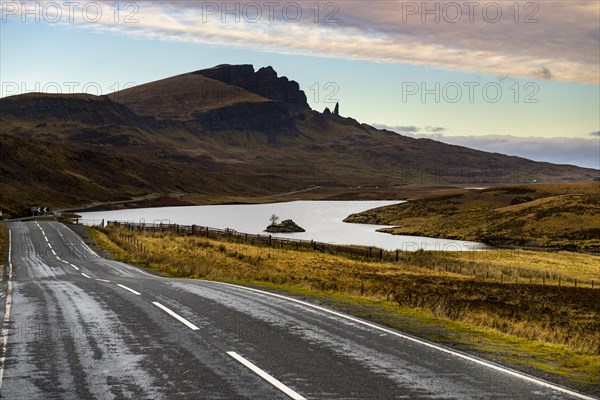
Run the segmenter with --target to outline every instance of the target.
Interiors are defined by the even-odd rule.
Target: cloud
[[[380,125],[376,125],[377,128],[381,129],[385,129],[399,133],[418,133],[421,129],[417,127],[413,126],[394,126]]]
[[[385,129],[397,132],[406,136],[417,138],[427,138],[450,144],[458,145],[485,151],[517,156],[537,161],[544,161],[559,164],[567,164],[596,169],[600,169],[600,143],[597,139],[557,137],[553,138],[527,137],[518,137],[507,135],[455,136],[443,135],[438,132],[430,133],[425,129],[417,128],[417,131],[410,132],[398,130],[398,127],[376,124],[371,124],[380,129]],[[592,136],[600,136],[600,132],[593,132]]]
[[[598,84],[600,79],[598,24],[600,10],[597,2],[501,2],[486,0],[475,2],[459,2],[449,1],[425,2],[374,0],[369,1],[319,2],[301,0],[296,2],[266,2],[146,1],[134,3],[139,7],[135,15],[136,23],[115,23],[113,2],[102,2],[104,9],[99,23],[80,23],[85,28],[158,39],[251,48],[256,50],[377,62],[424,65],[454,70],[509,76]],[[425,5],[435,8],[433,13],[426,13]],[[300,13],[294,4],[302,4]],[[123,10],[122,18],[129,12]],[[267,4],[278,4],[272,8]]]
[[[600,131],[595,131],[597,132],[591,132],[590,135],[595,136],[596,136],[600,137]]]
[[[427,126],[426,128],[425,126],[425,131],[433,133],[441,133],[446,131],[446,128],[442,127],[437,127]]]

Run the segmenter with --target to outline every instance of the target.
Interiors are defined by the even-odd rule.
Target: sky
[[[257,68],[270,65],[279,73],[299,82],[313,109],[322,110],[339,102],[341,115],[414,137],[428,137],[456,144],[540,160],[600,168],[600,2],[592,0],[551,1],[355,1],[140,1],[136,2],[60,1],[15,2],[0,0],[0,97],[35,91],[104,94],[138,84],[222,64],[252,64]]]

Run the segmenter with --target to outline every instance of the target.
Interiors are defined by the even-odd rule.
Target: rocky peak
[[[277,72],[270,66],[261,68],[255,72],[254,67],[248,64],[240,65],[234,65],[224,64],[212,68],[193,72],[196,74],[232,85],[240,87],[254,93],[273,100],[287,103],[309,109],[305,93],[301,90],[298,83],[285,77],[278,77]]]

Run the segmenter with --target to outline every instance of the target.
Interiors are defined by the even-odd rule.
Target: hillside
[[[380,208],[349,216],[345,222],[385,224],[397,226],[379,230],[387,233],[417,235],[478,241],[498,245],[536,246],[600,251],[600,182],[543,184],[496,187],[482,190],[473,190],[466,193],[413,201],[403,204]]]
[[[164,79],[114,93],[109,96],[39,94],[33,93],[0,99],[0,143],[3,147],[0,207],[15,212],[41,200],[54,207],[76,205],[88,201],[123,198],[138,194],[179,192],[213,198],[270,195],[313,187],[380,187],[388,190],[409,185],[448,185],[514,183],[537,181],[588,181],[598,176],[597,170],[538,162],[446,144],[426,139],[416,139],[377,129],[352,119],[311,110],[306,102],[306,96],[295,81],[280,76],[269,66],[255,71],[252,65],[221,65],[216,67]],[[74,162],[72,156],[83,152],[93,161]]]

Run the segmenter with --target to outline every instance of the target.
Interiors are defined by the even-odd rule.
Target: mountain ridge
[[[4,152],[2,184],[19,188],[0,193],[0,206],[15,212],[36,200],[35,186],[45,187],[44,181],[29,174],[38,167],[53,171],[68,163],[74,176],[99,175],[93,163],[82,166],[69,165],[64,148],[76,153],[84,151],[136,160],[130,167],[131,185],[121,182],[117,189],[106,191],[112,196],[129,196],[150,192],[171,192],[175,190],[209,196],[236,193],[243,195],[261,194],[269,195],[306,188],[312,185],[327,187],[401,187],[405,185],[419,185],[528,183],[534,181],[560,181],[591,180],[598,177],[598,170],[539,162],[447,144],[427,139],[415,139],[360,123],[352,118],[318,112],[307,107],[305,94],[295,82],[279,76],[271,66],[255,71],[252,65],[235,66],[222,65],[148,83],[103,96],[81,94],[57,95],[29,93],[0,99],[0,148],[5,143],[28,143],[32,150],[28,156]],[[60,207],[95,199],[75,185],[73,197],[55,202]],[[56,161],[46,157],[41,166],[35,159],[35,146],[46,149],[56,148]],[[165,174],[162,185],[140,183],[138,191],[135,182],[158,182],[151,176],[162,163],[171,174]],[[101,166],[115,176],[123,172],[109,163]],[[196,177],[210,178],[211,185],[200,185]],[[14,201],[8,193],[24,192]],[[28,184],[24,185],[19,175],[28,175]],[[180,183],[177,174],[188,177]]]

